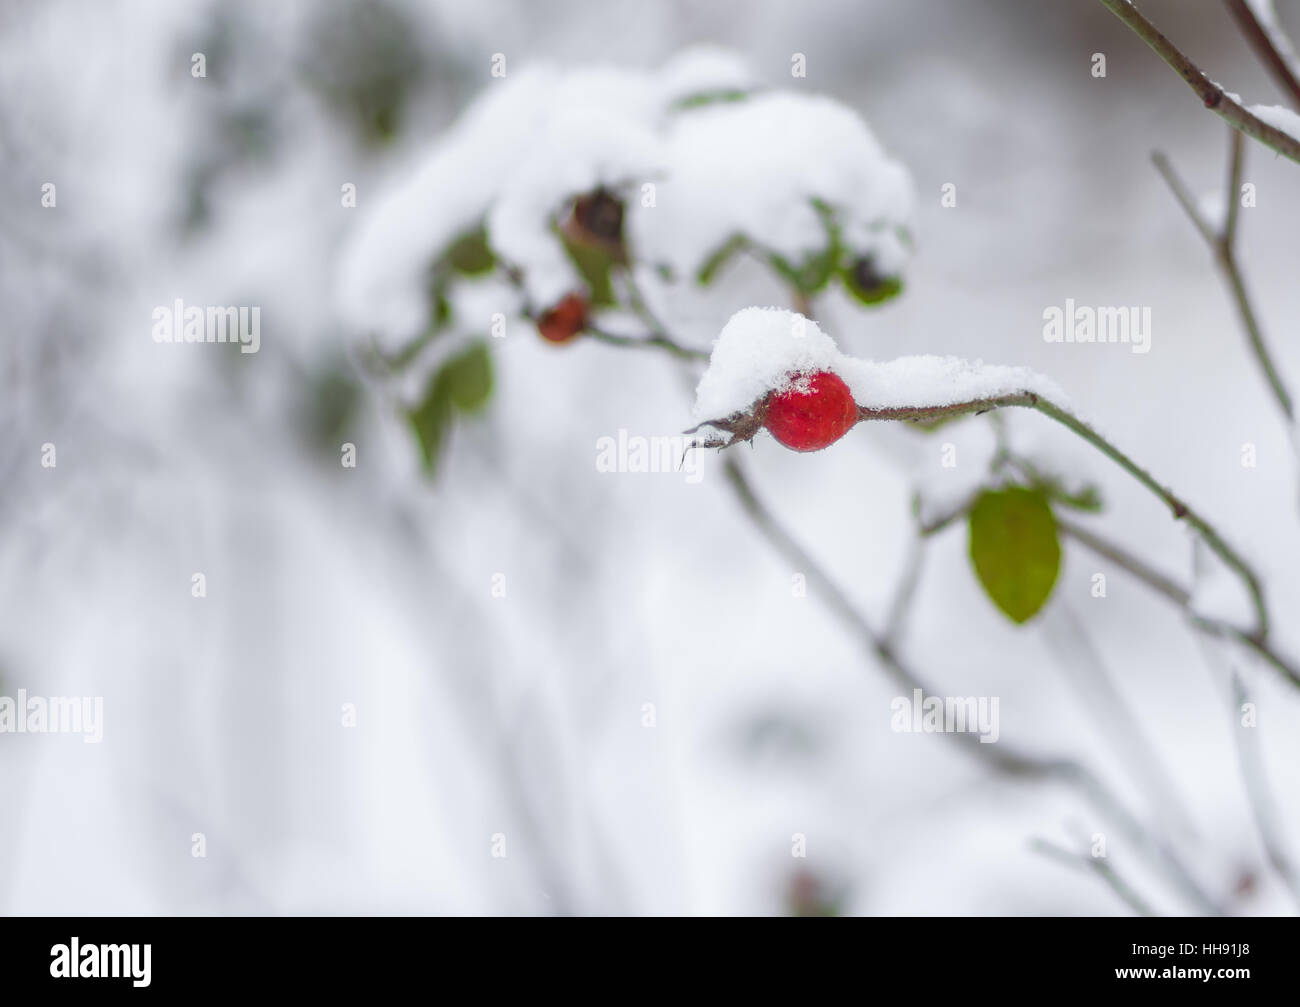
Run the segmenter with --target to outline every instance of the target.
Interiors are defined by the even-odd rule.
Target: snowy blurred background
[[[103,696],[105,737],[0,734],[0,913],[772,913],[1113,914],[1133,911],[1095,872],[1041,853],[1035,839],[1084,855],[1104,835],[1108,865],[1160,913],[1207,908],[1077,786],[1001,773],[947,737],[890,730],[895,684],[816,591],[792,592],[793,567],[748,523],[711,452],[697,475],[597,471],[599,437],[678,434],[692,423],[690,370],[666,355],[597,343],[548,346],[522,321],[491,343],[493,384],[487,407],[451,428],[432,475],[397,404],[407,389],[377,378],[346,295],[366,214],[425,158],[506,56],[508,77],[540,65],[655,70],[699,42],[726,46],[763,87],[829,95],[857,112],[911,176],[916,195],[904,294],[873,309],[832,291],[816,310],[844,351],[873,358],[933,352],[1034,367],[1060,383],[1076,407],[1218,524],[1263,573],[1279,648],[1300,656],[1300,531],[1294,455],[1206,248],[1151,166],[1151,149],[1165,149],[1198,194],[1222,194],[1228,132],[1173,73],[1094,0],[723,0],[712,2],[457,0],[7,0],[0,16],[0,695]],[[1246,653],[1195,634],[1170,602],[1071,542],[1048,608],[1021,628],[996,611],[972,576],[961,522],[930,540],[899,648],[939,695],[999,697],[1002,746],[1078,760],[1171,849],[1218,909],[1244,914],[1296,911],[1246,797],[1232,668],[1258,709],[1257,746],[1276,836],[1300,857],[1300,695]],[[883,626],[912,550],[914,489],[971,479],[994,426],[973,417],[939,435],[868,423],[822,454],[794,455],[764,436],[734,452],[765,502],[875,626]],[[1259,204],[1242,212],[1240,257],[1284,374],[1298,375],[1300,168],[1250,143],[1245,167]],[[1037,415],[1006,416],[1016,435],[1101,489],[1107,508],[1085,521],[1190,590],[1194,555],[1186,531],[1117,468]],[[1216,1],[1150,0],[1142,8],[1217,80],[1254,103],[1283,100]],[[154,342],[150,310],[175,300],[261,306],[261,352]],[[1065,302],[1151,306],[1152,352],[1043,341],[1043,310]],[[791,302],[765,272],[740,267],[701,297],[665,305],[684,341],[702,348],[739,307]],[[1282,23],[1300,30],[1300,5],[1281,0]],[[958,467],[941,467],[940,442],[956,445]],[[1097,571],[1109,573],[1104,600],[1089,590]]]

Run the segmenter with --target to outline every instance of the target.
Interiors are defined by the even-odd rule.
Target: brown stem
[[[1228,122],[1232,127],[1294,161],[1300,163],[1300,140],[1260,119],[1235,100],[1229,97],[1223,89],[1212,81],[1162,33],[1140,13],[1130,0],[1101,0],[1102,4],[1121,20],[1183,78],[1206,106]]]
[[[1287,92],[1293,105],[1300,110],[1300,83],[1292,60],[1286,54],[1293,51],[1277,26],[1265,26],[1259,21],[1250,5],[1244,0],[1224,0],[1225,5],[1237,24],[1244,37],[1281,89]]]
[[[1122,569],[1187,613],[1195,627],[1215,635],[1225,635],[1241,643],[1265,661],[1293,685],[1300,687],[1300,668],[1265,641],[1258,639],[1255,635],[1221,621],[1193,614],[1190,609],[1191,591],[1169,578],[1121,547],[1082,527],[1057,516],[1057,526],[1062,534],[1077,541],[1091,551]]]
[[[1233,733],[1242,777],[1246,787],[1249,804],[1269,862],[1296,902],[1300,906],[1300,878],[1280,836],[1270,790],[1268,786],[1262,757],[1254,728],[1246,728],[1234,723]],[[1231,675],[1234,703],[1234,718],[1249,698],[1240,677],[1234,669]]]
[[[1200,212],[1185,185],[1166,156],[1158,151],[1153,153],[1152,160],[1178,202],[1212,251],[1217,265],[1230,289],[1253,355],[1262,371],[1277,404],[1289,421],[1294,417],[1293,400],[1266,342],[1236,258],[1235,249],[1243,155],[1241,135],[1233,131],[1228,178],[1227,215],[1221,230],[1217,230]]]

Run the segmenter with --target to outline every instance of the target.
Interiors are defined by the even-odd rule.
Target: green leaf
[[[589,305],[606,307],[614,305],[615,301],[610,275],[615,262],[613,254],[605,248],[589,243],[575,241],[561,232],[560,238],[571,261],[587,285]]]
[[[1046,496],[1042,491],[1022,486],[982,492],[971,511],[969,518],[970,555],[979,581],[996,606],[1016,623],[1024,623],[1038,612],[1051,594],[1059,573],[1061,553],[1056,522]]]
[[[432,378],[420,403],[407,412],[407,418],[417,438],[426,470],[431,473],[436,469],[437,461],[452,426],[455,413],[471,414],[480,411],[489,400],[493,385],[491,356],[486,343],[480,342],[445,361]]]
[[[488,243],[485,228],[479,228],[461,235],[449,246],[443,257],[453,271],[468,275],[482,274],[491,271],[496,266],[496,259]]]
[[[473,413],[482,409],[490,397],[493,381],[491,357],[487,344],[480,342],[444,363],[435,380],[435,386],[440,385],[442,394],[452,406],[462,412]]]
[[[841,271],[841,277],[846,289],[860,302],[867,305],[874,305],[891,299],[899,295],[903,288],[901,277],[880,275],[877,271],[874,263],[870,256],[857,258]]]
[[[800,264],[795,265],[779,255],[771,254],[770,260],[773,267],[791,286],[805,294],[818,293],[826,287],[835,271],[838,249],[833,243],[825,249],[809,255]]]
[[[700,267],[696,277],[698,283],[703,286],[708,286],[716,277],[717,273],[741,251],[746,245],[746,239],[741,235],[735,234],[712,253],[708,257]]]
[[[436,378],[423,400],[415,409],[408,411],[407,417],[416,435],[426,472],[432,473],[435,469],[437,461],[451,424],[451,404],[444,396],[439,394]]]
[[[810,203],[820,220],[826,235],[826,246],[821,250],[806,254],[801,262],[794,263],[774,253],[770,257],[773,268],[797,290],[807,296],[824,290],[837,271],[843,250],[840,227],[833,207],[820,198],[812,198]]]
[[[680,99],[674,104],[674,108],[682,110],[690,109],[713,104],[739,102],[747,100],[749,93],[743,90],[735,89],[721,89],[697,93]]]

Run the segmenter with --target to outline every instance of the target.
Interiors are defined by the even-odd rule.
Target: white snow
[[[1263,27],[1275,27],[1277,23],[1276,13],[1273,0],[1245,0],[1246,6],[1250,8],[1253,14]]]
[[[838,371],[848,384],[859,404],[874,408],[900,408],[912,406],[939,406],[990,398],[1023,391],[1033,392],[1060,405],[1066,399],[1059,387],[1048,378],[1026,367],[991,365],[952,356],[919,355],[902,357],[886,362],[844,358]]]
[[[1210,83],[1220,91],[1227,98],[1236,104],[1245,106],[1243,100],[1240,94],[1230,91],[1223,85],[1217,81],[1211,79]]]
[[[359,225],[342,255],[338,295],[342,318],[358,332],[374,334],[385,349],[396,349],[423,328],[427,318],[426,274],[433,258],[460,234],[475,227],[530,142],[537,100],[547,90],[553,76],[541,71],[521,72],[485,92],[437,145],[379,195],[358,192]]]
[[[553,228],[571,199],[602,185],[624,196],[626,232],[636,260],[647,265],[668,265],[681,280],[691,280],[710,255],[737,234],[795,264],[828,246],[827,230],[812,200],[829,206],[850,256],[871,254],[885,272],[901,271],[906,254],[900,235],[911,215],[912,187],[904,168],[888,158],[858,115],[829,98],[785,93],[755,94],[743,99],[681,108],[678,103],[693,96],[752,91],[753,76],[741,60],[721,48],[699,47],[685,51],[655,72],[607,66],[569,70],[540,65],[493,81],[450,130],[380,193],[358,192],[358,226],[342,258],[338,297],[344,320],[358,333],[375,336],[384,348],[397,349],[419,333],[428,319],[428,267],[457,237],[485,222],[493,252],[520,272],[531,307],[544,310],[581,284]]]
[[[748,65],[732,51],[719,46],[699,45],[684,50],[670,60],[658,73],[660,93],[671,102],[729,92],[748,92],[758,83]]]
[[[988,365],[951,356],[908,356],[885,362],[858,359],[841,353],[831,337],[805,316],[785,309],[750,307],[733,314],[715,342],[708,367],[697,388],[695,414],[698,420],[721,419],[750,409],[766,392],[788,388],[795,376],[817,370],[833,371],[846,382],[860,406],[879,408],[941,406],[1028,390],[1061,405],[1066,397],[1054,382],[1028,368]]]
[[[428,315],[426,273],[434,258],[460,235],[487,220],[495,250],[528,274],[528,289],[537,304],[549,306],[578,282],[549,226],[551,211],[564,199],[617,176],[644,177],[655,172],[648,125],[663,107],[649,75],[613,68],[586,68],[569,72],[540,66],[510,72],[509,77],[493,82],[445,134],[391,187],[374,198],[358,193],[361,222],[344,255],[340,276],[340,309],[355,330],[376,335],[383,346],[395,348],[422,330]]]
[[[1251,105],[1247,110],[1265,123],[1272,126],[1294,138],[1300,141],[1300,115],[1288,108],[1276,105]]]
[[[1285,106],[1257,104],[1247,106],[1240,94],[1228,90],[1217,82],[1211,81],[1230,101],[1243,107],[1250,114],[1296,139],[1300,139],[1300,116]]]
[[[737,235],[794,263],[827,247],[826,227],[813,204],[815,198],[831,206],[848,247],[856,254],[875,253],[887,269],[899,268],[902,256],[896,232],[909,221],[914,197],[910,178],[902,166],[888,157],[864,122],[851,110],[828,98],[789,93],[768,93],[743,101],[706,106],[683,112],[673,122],[667,141],[667,175],[658,186],[656,206],[636,212],[631,225],[637,251],[646,260],[667,265],[677,274],[694,274],[709,256]]]
[[[616,191],[633,189],[639,181],[660,172],[654,135],[648,128],[602,108],[558,112],[502,190],[487,218],[489,245],[508,263],[519,268],[530,300],[536,308],[550,308],[567,294],[582,291],[581,281],[553,229],[565,205],[577,196],[601,187]]]
[[[702,420],[719,419],[746,410],[769,391],[788,387],[794,374],[826,370],[837,372],[844,358],[831,338],[814,322],[797,313],[778,308],[751,307],[736,312],[726,324],[714,345],[708,367],[698,384],[695,415]]]

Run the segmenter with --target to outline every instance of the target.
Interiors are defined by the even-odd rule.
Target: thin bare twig
[[[1294,419],[1293,401],[1265,340],[1235,256],[1235,239],[1237,228],[1243,153],[1241,134],[1232,132],[1227,198],[1227,215],[1220,231],[1205,219],[1191,198],[1186,187],[1165,155],[1158,151],[1152,154],[1153,163],[1215,256],[1215,261],[1229,286],[1253,354],[1267,381],[1275,399],[1289,422]]]
[[[1229,166],[1227,174],[1226,215],[1219,245],[1230,253],[1234,249],[1240,216],[1241,200],[1241,186],[1244,164],[1244,141],[1241,134],[1234,130],[1229,130]]]
[[[1208,633],[1230,637],[1254,652],[1293,685],[1300,689],[1300,668],[1277,651],[1268,643],[1241,629],[1224,622],[1196,614],[1190,609],[1191,591],[1156,570],[1121,547],[1080,526],[1057,516],[1057,526],[1062,534],[1079,542],[1093,552],[1124,570],[1167,599],[1186,614],[1194,626]]]
[[[660,333],[653,333],[642,336],[631,336],[614,333],[589,323],[584,330],[587,336],[595,340],[613,345],[625,347],[663,350],[680,359],[686,360],[707,361],[710,356],[708,352],[685,346]]]
[[[975,502],[975,496],[948,511],[923,521],[918,518],[918,525],[917,530],[919,538],[928,538],[932,537],[966,516]]]
[[[1291,894],[1297,905],[1300,906],[1300,882],[1295,867],[1280,838],[1264,768],[1254,729],[1235,724],[1233,732],[1241,775],[1245,784],[1249,804],[1268,860]],[[1236,716],[1248,699],[1244,685],[1235,668],[1230,672]]]
[[[1031,847],[1034,851],[1071,867],[1092,871],[1108,885],[1115,894],[1140,916],[1149,917],[1157,915],[1129,884],[1123,880],[1105,858],[1094,857],[1084,854],[1075,854],[1056,844],[1044,839],[1036,839],[1031,842]]]
[[[1206,243],[1212,249],[1216,249],[1220,241],[1220,235],[1206,220],[1197,207],[1195,199],[1181,179],[1173,169],[1166,155],[1162,151],[1152,151],[1152,161],[1171,191],[1175,198]]]
[[[1155,747],[1146,736],[1141,721],[1128,707],[1106,662],[1083,625],[1069,598],[1060,597],[1044,615],[1045,640],[1059,655],[1058,663],[1065,669],[1072,685],[1090,711],[1099,731],[1109,737],[1111,747],[1166,827],[1192,836],[1196,831],[1192,814],[1186,808],[1178,787]]]
[[[1258,118],[1211,80],[1159,30],[1139,12],[1131,0],[1101,0],[1102,4],[1119,18],[1188,83],[1206,107],[1212,110],[1239,131],[1292,160],[1300,163],[1300,140]]]
[[[903,631],[908,613],[919,584],[925,556],[924,541],[922,535],[916,535],[910,540],[903,570],[893,596],[882,635],[884,642],[890,646],[895,645]]]
[[[1235,665],[1222,661],[1222,654],[1208,646],[1204,636],[1196,639],[1208,668],[1213,669],[1225,662],[1225,677],[1230,695],[1235,747],[1246,796],[1267,860],[1300,906],[1300,880],[1280,838],[1262,759],[1260,755],[1254,725],[1247,729],[1239,720],[1248,697]]]
[[[1058,514],[1056,520],[1057,527],[1062,534],[1079,542],[1091,551],[1122,569],[1170,601],[1180,609],[1186,609],[1191,601],[1191,591],[1124,550],[1083,527],[1063,518]]]
[[[650,329],[653,334],[661,337],[669,342],[674,342],[667,326],[650,307],[631,265],[624,265],[618,271],[624,287],[629,305],[633,311]],[[709,353],[700,351],[706,359]]]
[[[1300,689],[1300,671],[1295,664],[1281,655],[1266,642],[1261,640],[1237,627],[1218,621],[1199,616],[1192,615],[1192,622],[1199,627],[1210,632],[1219,632],[1231,637],[1253,652],[1293,685]]]
[[[1287,92],[1293,105],[1300,110],[1300,68],[1296,65],[1294,48],[1276,23],[1265,23],[1260,21],[1251,5],[1244,0],[1224,0],[1225,5],[1237,24],[1244,37],[1281,89]]]
[[[1089,769],[1071,759],[1024,754],[1004,744],[986,745],[976,735],[966,731],[944,735],[963,745],[967,752],[1006,776],[1039,781],[1052,780],[1075,787],[1103,813],[1109,815],[1127,835],[1161,865],[1175,885],[1207,912],[1220,915],[1221,909],[1205,891],[1174,850],[1153,833],[1123,805]],[[754,491],[734,456],[725,458],[724,473],[745,514],[770,544],[804,575],[808,585],[878,661],[892,680],[904,691],[931,691],[903,662],[891,644],[875,631],[837,583],[772,515]]]

